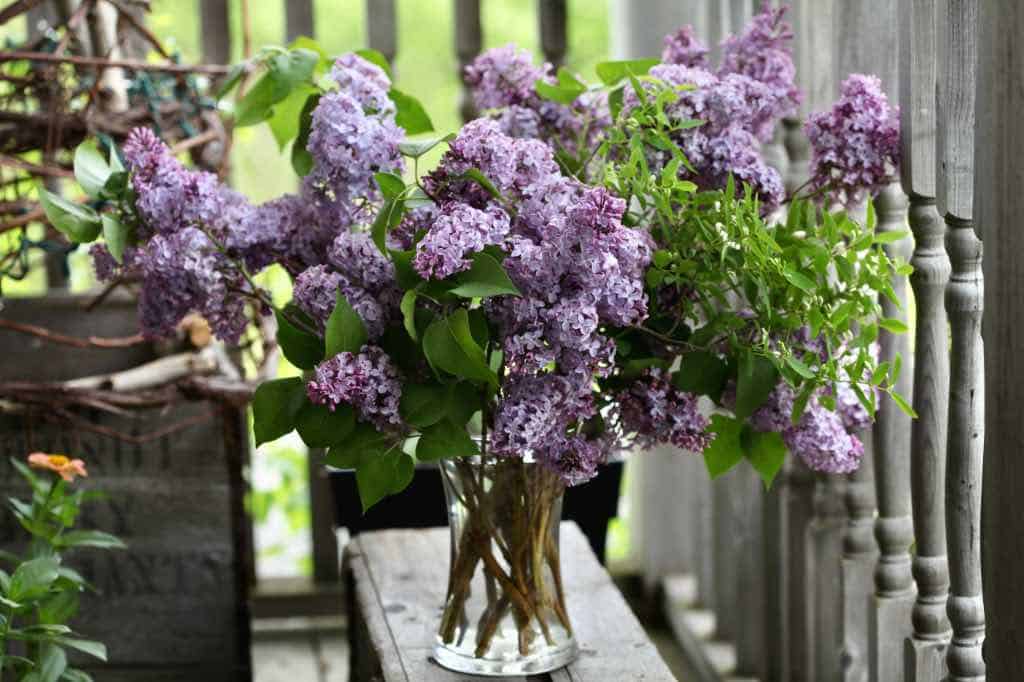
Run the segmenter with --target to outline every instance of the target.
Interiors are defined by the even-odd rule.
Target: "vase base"
[[[555,646],[545,646],[526,656],[520,654],[515,641],[495,638],[485,658],[475,657],[471,650],[464,651],[459,648],[439,642],[434,645],[432,657],[437,664],[452,671],[475,675],[498,677],[541,674],[564,667],[576,659],[578,655],[578,648],[574,638]]]

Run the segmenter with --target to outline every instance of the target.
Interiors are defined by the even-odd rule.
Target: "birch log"
[[[946,529],[949,547],[950,593],[947,609],[953,635],[946,659],[950,682],[984,681],[986,670],[982,652],[985,629],[980,550],[984,401],[984,354],[981,331],[983,289],[981,244],[974,231],[974,189],[975,73],[978,57],[977,37],[978,11],[975,0],[940,0],[939,9],[942,14],[941,69],[937,99],[939,141],[937,163],[940,209],[945,216],[947,248],[954,268],[946,293],[946,305],[952,329],[952,350],[946,485]]]

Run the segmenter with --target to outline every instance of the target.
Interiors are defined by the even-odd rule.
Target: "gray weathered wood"
[[[763,558],[765,589],[765,650],[771,654],[765,657],[764,682],[786,682],[791,679],[789,643],[790,639],[789,596],[791,586],[788,573],[790,562],[794,560],[789,533],[789,498],[794,493],[789,474],[791,468],[787,467],[779,474],[765,497],[763,505],[764,551]]]
[[[706,21],[706,0],[675,0],[671,2],[647,2],[639,3],[634,0],[612,0],[609,16],[612,52],[615,58],[629,58],[652,57],[660,55],[664,36],[679,27],[688,24],[693,26],[697,36],[708,36]]]
[[[843,534],[846,524],[846,513],[843,490],[844,479],[834,475],[816,474],[813,492],[813,516],[808,529],[808,559],[811,563],[808,568],[810,594],[806,604],[807,631],[809,635],[807,656],[813,680],[835,679],[841,668],[842,633],[841,561]]]
[[[783,601],[785,636],[782,642],[786,649],[784,675],[779,679],[795,682],[811,682],[815,679],[812,659],[812,643],[814,636],[808,612],[813,599],[814,578],[811,572],[813,563],[808,531],[813,518],[813,503],[814,475],[800,461],[790,457],[784,465],[785,504],[784,521],[782,528],[787,551],[779,570],[785,585],[784,592],[787,600]]]
[[[875,509],[874,470],[871,448],[870,434],[858,434],[865,445],[865,454],[858,469],[848,477],[846,487],[847,521],[843,538],[843,552],[841,564],[842,604],[842,682],[868,682],[869,595],[873,592],[872,574],[878,557],[878,550],[873,533]]]
[[[886,395],[879,398],[875,425],[873,429],[873,446],[878,513],[875,530],[880,553],[876,568],[869,647],[869,661],[872,681],[900,680],[904,672],[903,657],[904,640],[911,632],[910,615],[915,596],[915,588],[911,571],[910,547],[913,541],[910,486],[910,418]],[[903,359],[903,367],[895,389],[906,398],[911,399],[913,370],[907,335],[894,335],[882,330],[879,336],[879,360],[892,363],[899,354]],[[876,201],[880,231],[906,231],[907,199],[895,184],[882,190]],[[884,316],[905,319],[907,295],[906,278],[897,276],[892,285],[903,306],[897,306],[884,297],[880,297]],[[890,255],[908,259],[910,255],[909,238],[888,245]]]
[[[937,100],[939,139],[937,166],[946,225],[946,239],[953,270],[946,292],[946,306],[952,329],[952,349],[946,489],[946,528],[949,547],[950,595],[947,607],[953,635],[946,660],[951,682],[981,681],[986,676],[982,652],[985,628],[981,567],[981,511],[984,417],[984,354],[981,329],[983,295],[981,242],[976,237],[972,219],[974,147],[975,111],[975,70],[977,62],[977,3],[973,1],[943,0],[938,7],[942,13],[941,74]]]
[[[393,65],[397,52],[397,20],[395,0],[366,0],[366,13],[368,45],[382,54]]]
[[[740,465],[736,471],[737,479],[733,486],[736,497],[737,534],[744,539],[737,556],[736,608],[739,615],[735,640],[737,661],[735,674],[763,679],[765,662],[769,655],[765,645],[767,620],[766,605],[766,575],[764,570],[765,538],[763,521],[765,490],[763,482],[752,467]]]
[[[225,64],[230,62],[231,46],[231,33],[230,28],[229,5],[228,0],[200,0],[200,28],[201,52],[203,63]]]
[[[1024,648],[1020,645],[1024,622],[1024,517],[1021,513],[1021,491],[1024,486],[1024,459],[1020,456],[1024,425],[1020,409],[1024,401],[1024,248],[1021,218],[1024,214],[1024,194],[1021,190],[1021,160],[1024,156],[1024,47],[1019,36],[1024,35],[1024,4],[1011,0],[987,0],[979,4],[975,158],[976,168],[973,209],[979,235],[984,243],[984,310],[982,333],[985,343],[985,433],[981,528],[981,543],[986,629],[984,648],[988,679],[994,682],[1017,680],[1024,669]],[[980,614],[975,606],[968,611],[974,623]],[[958,206],[951,198],[947,203],[949,212]]]
[[[710,535],[700,524],[701,503],[709,500],[707,473],[702,459],[674,448],[657,448],[631,460],[632,474],[638,484],[631,511],[637,513],[642,520],[634,536],[639,545],[639,553],[645,586],[652,594],[663,576],[671,574],[698,574],[698,566]],[[675,499],[677,503],[666,507],[664,499]]]
[[[731,33],[738,35],[744,30],[751,18],[755,8],[760,9],[761,3],[753,2],[749,0],[730,0],[729,4],[730,28]]]
[[[455,22],[455,48],[458,65],[458,77],[463,86],[460,96],[459,110],[465,122],[476,117],[476,109],[471,95],[465,83],[465,67],[481,52],[482,42],[482,31],[480,15],[480,0],[454,0]]]
[[[352,630],[353,670],[359,679],[395,680],[421,682],[476,679],[444,670],[429,660],[446,585],[447,562],[438,558],[447,555],[449,536],[447,528],[423,530],[393,530],[360,534],[345,551],[345,573],[349,577],[358,627]],[[567,605],[581,651],[579,659],[565,669],[529,679],[571,682],[637,679],[668,682],[674,679],[616,587],[595,557],[586,540],[575,524],[566,523],[561,527],[563,574],[567,591]]]
[[[313,0],[285,0],[285,9],[286,39],[290,42],[300,36],[314,37],[314,5]]]
[[[546,60],[556,68],[560,66],[564,61],[567,49],[567,11],[566,0],[538,0],[538,12],[539,30],[541,50]]]
[[[911,162],[902,168],[902,184],[910,199],[909,222],[915,240],[910,281],[916,302],[914,404],[918,417],[913,421],[911,434],[913,515],[916,544],[912,568],[918,592],[912,613],[913,633],[906,646],[906,678],[908,682],[930,682],[943,676],[946,651],[951,633],[946,613],[949,582],[946,552],[945,507],[945,475],[949,386],[949,331],[943,298],[951,267],[944,246],[944,225],[935,206],[935,168],[936,8],[934,0],[916,0],[900,5],[900,95],[903,157]]]

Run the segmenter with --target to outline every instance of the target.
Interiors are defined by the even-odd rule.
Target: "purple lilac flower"
[[[388,355],[377,346],[367,345],[362,347],[358,354],[343,352],[323,362],[314,369],[314,376],[306,385],[308,397],[314,403],[326,406],[333,411],[339,404],[346,403],[354,408],[360,420],[371,423],[380,431],[394,430],[403,424],[399,414],[399,405],[402,389],[400,374]]]
[[[575,385],[566,377],[551,373],[517,376],[507,381],[495,412],[490,447],[498,455],[518,457],[538,453],[554,442],[564,439],[566,430],[575,423],[593,416],[594,408],[590,387],[581,388]]]
[[[653,369],[643,378],[637,381],[619,396],[620,416],[622,427],[629,434],[636,434],[637,443],[647,449],[663,443],[670,443],[680,448],[701,454],[714,438],[714,434],[708,431],[710,420],[700,412],[696,395],[677,390],[668,380],[667,373],[659,369]]]
[[[509,215],[497,205],[492,204],[482,211],[467,204],[452,202],[446,202],[439,207],[438,216],[423,238],[417,245],[413,265],[419,274],[426,279],[443,279],[470,267],[472,254],[482,251],[485,246],[502,243],[509,231]]]
[[[719,75],[736,74],[744,76],[764,86],[770,93],[770,103],[771,116],[763,122],[755,132],[760,140],[765,141],[769,138],[776,122],[783,117],[794,114],[802,98],[799,90],[795,83],[795,68],[792,57],[792,31],[790,25],[782,20],[788,8],[784,6],[773,8],[767,2],[741,35],[728,37],[721,43],[722,57]]]
[[[517,48],[513,43],[504,46],[490,49],[477,56],[472,63],[465,68],[465,78],[467,86],[471,88],[475,105],[479,109],[484,110],[531,103],[536,99],[535,82],[545,77],[547,69],[535,66],[528,50]]]
[[[327,321],[336,304],[336,299],[339,288],[349,304],[361,318],[371,341],[379,339],[395,316],[400,297],[393,295],[390,290],[384,290],[376,295],[357,285],[353,284],[342,274],[332,270],[326,264],[309,268],[296,277],[293,287],[293,299],[297,306],[311,317],[322,334]]]
[[[900,139],[898,108],[890,106],[877,77],[858,74],[853,74],[843,82],[839,99],[830,111],[812,114],[805,125],[812,151],[812,187],[817,190],[827,190],[833,200],[846,204],[859,202],[866,194],[873,195],[894,178],[899,163]]]
[[[708,63],[707,57],[709,50],[694,34],[693,26],[685,25],[676,31],[665,36],[663,43],[663,49],[661,57],[663,63],[694,67],[706,68]]]
[[[346,53],[337,58],[331,70],[331,77],[339,86],[340,90],[346,92],[359,102],[368,113],[381,114],[395,113],[396,108],[388,93],[391,87],[390,79],[380,67],[353,53]]]
[[[172,333],[180,320],[191,311],[200,312],[220,339],[237,344],[247,324],[244,299],[230,290],[246,287],[224,257],[201,231],[195,228],[188,227],[172,234],[154,236],[136,255],[137,267],[141,273],[143,282],[139,305],[141,331],[148,337],[161,337]]]
[[[785,443],[791,452],[797,455],[812,470],[831,474],[848,473],[857,469],[864,451],[862,441],[847,432],[839,415],[821,405],[815,403],[808,405],[797,425],[788,427],[782,434]]]
[[[766,400],[750,417],[750,424],[755,430],[763,432],[774,432],[781,433],[792,426],[792,416],[796,395],[794,390],[786,381],[781,381],[771,392]]]
[[[590,480],[597,475],[599,466],[607,460],[607,448],[604,443],[588,440],[580,435],[568,438],[558,438],[537,453],[537,459],[541,464],[557,474],[565,485],[574,486]]]

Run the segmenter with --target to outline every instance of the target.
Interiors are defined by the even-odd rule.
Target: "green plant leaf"
[[[90,208],[73,202],[40,187],[38,193],[40,202],[48,219],[55,229],[66,235],[71,242],[78,243],[86,243],[94,241],[100,234],[102,227],[99,215]]]
[[[399,224],[405,211],[404,200],[395,198],[387,199],[377,215],[371,227],[371,235],[375,244],[382,254],[387,256],[389,252],[386,245],[386,236],[389,231]]]
[[[356,471],[356,481],[364,513],[386,496],[402,490],[412,480],[412,462],[408,455],[397,449],[382,454],[363,458]]]
[[[74,530],[65,533],[54,540],[54,544],[63,547],[90,547],[112,549],[125,549],[126,545],[114,535],[99,530]]]
[[[700,395],[706,395],[716,402],[720,400],[728,375],[728,366],[726,362],[713,353],[706,351],[693,351],[682,356],[680,369],[672,376],[672,384],[681,390]]]
[[[456,425],[447,418],[423,430],[416,447],[416,456],[419,461],[434,461],[442,459],[479,455],[479,446],[469,435],[464,426]]]
[[[80,599],[77,591],[70,589],[66,589],[49,596],[38,604],[38,613],[40,622],[46,624],[60,624],[67,623],[78,611]]]
[[[660,63],[660,58],[643,58],[639,59],[616,61],[606,61],[596,65],[596,73],[605,85],[613,85],[630,76],[641,76],[647,74],[652,67]]]
[[[245,93],[235,106],[235,126],[240,128],[254,125],[262,122],[270,118],[273,112],[273,105],[285,99],[291,91],[291,83],[278,72],[271,70],[264,74],[254,86]]]
[[[733,411],[738,419],[745,420],[759,407],[763,404],[778,382],[778,372],[774,365],[766,358],[748,351],[740,356],[737,383],[736,403]]]
[[[886,318],[878,321],[879,326],[894,334],[902,334],[908,332],[908,326],[902,321],[896,318]]]
[[[449,142],[455,138],[454,132],[441,137],[434,137],[423,140],[415,141],[408,140],[399,143],[399,150],[401,154],[410,158],[419,158],[440,144]]]
[[[787,449],[783,441],[781,434],[772,432],[758,432],[748,427],[743,430],[742,439],[744,447],[744,453],[750,463],[762,479],[767,489],[771,487],[772,482],[780,470],[784,462]]]
[[[75,149],[73,163],[75,179],[82,187],[86,194],[93,198],[99,198],[112,171],[104,157],[99,151],[94,140],[86,140]]]
[[[272,115],[268,121],[268,125],[278,145],[279,150],[283,150],[290,141],[298,137],[301,127],[302,112],[310,96],[320,92],[311,86],[302,85],[291,90],[287,97],[274,106]]]
[[[492,256],[483,251],[475,253],[471,256],[472,264],[469,270],[456,274],[457,286],[451,289],[451,293],[466,298],[481,298],[499,295],[521,295],[501,264]]]
[[[793,285],[807,293],[813,293],[816,287],[814,280],[799,272],[787,269],[783,273],[784,277]]]
[[[361,318],[351,306],[340,289],[337,293],[335,307],[327,321],[325,329],[325,354],[328,359],[342,352],[358,353],[368,338],[365,326]]]
[[[713,414],[711,418],[710,431],[716,434],[712,441],[704,451],[704,461],[710,476],[713,480],[728,471],[743,458],[743,451],[740,435],[744,426],[741,421],[719,414]]]
[[[462,178],[474,181],[478,184],[494,198],[500,199],[500,193],[494,184],[477,168],[470,168],[462,174]]]
[[[354,427],[349,437],[331,447],[326,456],[325,463],[331,466],[342,469],[354,469],[358,467],[361,461],[365,458],[381,455],[389,449],[388,437],[377,431],[372,425],[365,422],[356,422]]]
[[[389,98],[396,104],[395,123],[404,130],[406,134],[410,136],[434,131],[433,124],[419,100],[414,97],[392,87],[388,94]]]
[[[400,177],[392,173],[378,172],[373,175],[385,198],[394,199],[403,193],[406,187],[404,180]]]
[[[534,86],[537,93],[541,98],[567,105],[571,105],[576,99],[581,94],[585,91],[585,86],[563,85],[555,85],[545,82],[542,78],[535,81]]]
[[[468,382],[457,382],[447,385],[446,404],[447,419],[456,425],[463,426],[469,421],[473,414],[481,410],[481,398],[480,391],[472,384]]]
[[[448,406],[447,402],[448,392],[446,387],[438,384],[410,384],[403,385],[400,402],[399,411],[404,421],[414,427],[421,429],[435,424],[446,416]]]
[[[314,165],[313,157],[307,148],[312,122],[312,115],[319,102],[321,93],[314,93],[307,98],[299,117],[299,130],[291,149],[291,162],[293,169],[299,177],[303,177],[311,171]]]
[[[297,377],[265,381],[255,391],[252,404],[253,410],[253,420],[256,446],[277,439],[293,430],[297,414],[306,400],[305,390],[303,380]]]
[[[59,561],[50,555],[29,560],[19,565],[12,575],[7,597],[13,601],[22,602],[37,598],[46,593],[50,586],[58,578]]]
[[[37,666],[34,672],[38,677],[39,682],[57,682],[67,667],[67,659],[64,650],[55,644],[47,642],[42,644],[39,651],[39,657]]]
[[[416,306],[416,302],[418,295],[416,289],[410,289],[404,293],[400,303],[400,310],[403,316],[403,324],[406,331],[411,339],[417,340],[418,336],[415,319]]]
[[[790,356],[786,358],[787,365],[803,378],[812,379],[815,377],[814,371],[805,363],[801,360],[793,356]]]
[[[483,354],[472,338],[465,309],[459,309],[448,319],[440,318],[435,320],[428,327],[423,336],[423,349],[428,361],[436,371],[440,370],[464,378],[497,385],[497,376],[486,363],[483,358]],[[457,321],[453,326],[452,321],[461,311],[462,324],[460,334],[462,341],[458,339],[453,327],[460,325]],[[471,350],[467,352],[464,346],[468,346]]]
[[[215,97],[218,101],[223,98],[238,86],[245,74],[248,64],[247,62],[239,62],[231,67],[228,73],[221,82],[215,93]]]
[[[103,643],[95,641],[82,639],[61,637],[55,640],[63,646],[74,649],[87,654],[103,662],[107,662],[107,648]]]
[[[889,395],[902,411],[909,416],[914,419],[918,418],[918,414],[916,412],[907,400],[897,392],[893,391]]]
[[[355,414],[351,406],[344,404],[339,405],[332,411],[329,407],[307,401],[297,413],[295,426],[304,443],[311,448],[327,448],[342,442],[349,437],[355,427]]]
[[[283,310],[275,310],[278,328],[276,336],[277,342],[285,356],[292,365],[301,369],[311,370],[324,359],[325,345],[323,340],[311,333],[292,324],[287,315],[292,315],[308,318],[295,304],[290,304]]]
[[[129,229],[113,215],[104,213],[101,217],[102,231],[108,250],[117,263],[121,264],[123,261],[123,254],[128,242],[129,234]]]

